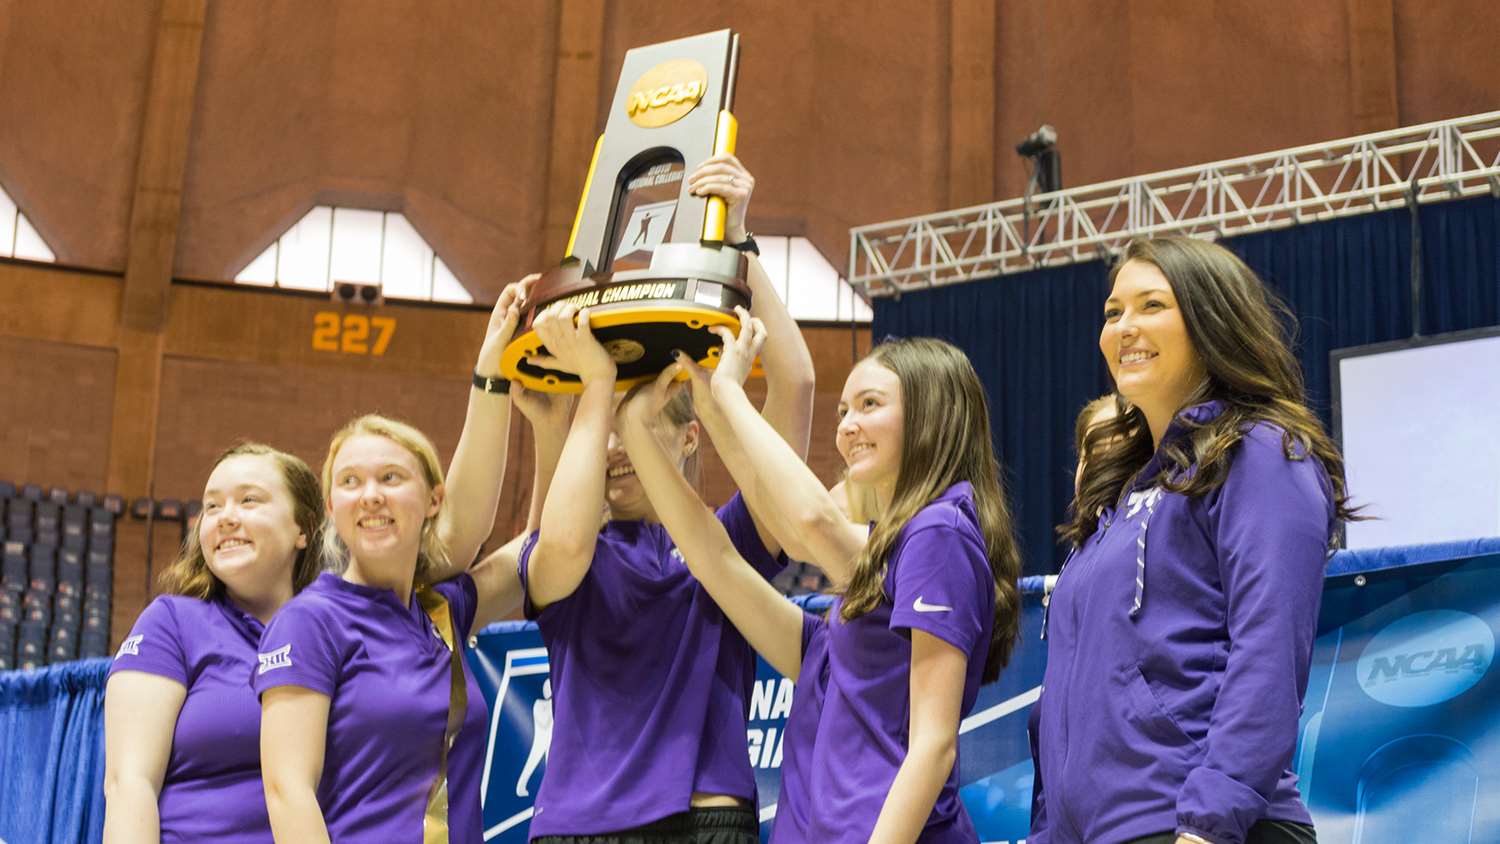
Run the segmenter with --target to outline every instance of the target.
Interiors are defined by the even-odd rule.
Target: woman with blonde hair
[[[262,786],[260,759],[260,706],[249,683],[264,625],[318,575],[322,504],[317,477],[301,459],[261,444],[245,443],[227,450],[214,462],[203,494],[201,515],[186,537],[180,557],[160,578],[162,593],[141,614],[115,656],[105,697],[106,793],[105,840],[111,844],[188,841],[269,842],[272,836]]]
[[[498,377],[499,355],[512,336],[531,279],[507,287],[496,306],[478,362],[465,426],[446,483],[433,443],[413,426],[378,415],[359,416],[334,434],[323,468],[330,562],[340,573],[324,572],[276,617],[262,638],[254,685],[263,709],[261,744],[267,806],[276,841],[433,841],[481,843],[479,780],[487,718],[483,696],[463,665],[463,645],[480,623],[501,617],[520,597],[512,547],[504,548],[463,572],[492,528],[506,456],[510,401]]]

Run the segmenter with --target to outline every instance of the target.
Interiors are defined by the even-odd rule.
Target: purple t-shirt
[[[607,834],[633,828],[688,809],[693,791],[755,799],[755,782],[746,746],[746,720],[755,667],[753,651],[695,580],[662,525],[636,521],[610,521],[601,529],[590,569],[572,594],[537,611],[527,598],[526,617],[536,620],[549,654],[554,720],[548,759],[530,827],[531,836]],[[717,513],[738,552],[769,580],[781,566],[762,544],[744,501],[737,495]],[[523,586],[527,585],[535,534],[524,545],[518,566]]]
[[[277,614],[262,636],[253,684],[257,694],[279,686],[301,686],[331,697],[323,771],[316,795],[333,842],[421,841],[428,792],[436,778],[448,717],[451,678],[450,653],[414,595],[404,607],[391,590],[363,586],[325,572]],[[474,677],[466,670],[467,706],[464,723],[448,756],[449,840],[455,844],[483,844],[479,789],[487,726],[487,707]],[[476,591],[471,577],[462,575],[434,586],[448,601],[460,642],[468,640],[476,609]]]
[[[825,617],[804,612],[803,620],[801,661],[792,704],[783,732],[784,754],[781,767],[781,785],[770,840],[774,842],[797,842],[808,841],[815,796],[811,793],[808,773],[812,764],[819,723],[830,675],[829,652],[829,627]]]
[[[272,842],[261,777],[259,746],[260,706],[249,683],[262,630],[261,622],[229,603],[163,594],[146,607],[120,648],[109,671],[111,676],[123,671],[139,671],[166,677],[182,684],[187,690],[176,724],[158,805],[161,841]]]
[[[800,757],[784,760],[783,775],[806,791],[807,825],[802,835],[779,834],[778,841],[863,842],[870,837],[897,772],[906,755],[910,708],[911,630],[920,630],[951,644],[969,657],[960,713],[967,715],[975,704],[992,633],[994,608],[994,584],[968,482],[959,482],[918,512],[900,532],[888,563],[881,605],[850,622],[840,620],[842,601],[836,601],[828,615],[829,681],[807,770]],[[958,764],[956,760],[918,840],[924,842],[976,842],[979,838],[958,796]]]

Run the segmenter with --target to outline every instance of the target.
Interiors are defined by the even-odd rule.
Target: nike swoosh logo
[[[913,609],[918,612],[945,612],[950,611],[954,608],[950,606],[937,605],[925,603],[921,595],[915,601],[913,605]]]

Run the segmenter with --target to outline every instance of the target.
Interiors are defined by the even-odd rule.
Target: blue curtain
[[[0,673],[0,840],[13,844],[53,844],[95,842],[101,840],[104,820],[103,780],[104,764],[103,727],[103,697],[110,659],[97,659],[60,664],[33,671]]]
[[[1027,574],[1044,573],[1056,567],[1054,526],[1060,522],[1073,492],[1072,434],[1074,417],[1084,403],[1110,389],[1107,369],[1098,348],[1098,333],[1107,282],[1107,267],[1098,260],[906,295],[899,300],[876,300],[872,336],[935,336],[953,343],[967,353],[987,391],[995,446],[1003,467]]]
[[[990,395],[994,441],[1004,466],[1028,574],[1052,573],[1062,561],[1052,528],[1064,519],[1072,491],[1072,425],[1077,409],[1111,387],[1097,344],[1108,269],[1102,262],[1093,261],[876,300],[872,336],[937,336],[967,351]],[[1412,214],[1400,209],[1222,240],[1264,278],[1291,308],[1300,323],[1295,348],[1304,371],[1311,403],[1328,425],[1331,417],[1331,350],[1411,337]],[[1483,197],[1420,207],[1418,216],[1422,246],[1422,333],[1429,335],[1500,323],[1500,200]]]

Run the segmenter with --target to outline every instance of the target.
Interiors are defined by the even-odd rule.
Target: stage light
[[[1033,157],[1046,150],[1055,147],[1058,137],[1055,128],[1049,124],[1043,124],[1039,129],[1029,135],[1016,145],[1016,153],[1024,157]]]
[[[1034,192],[1046,193],[1062,189],[1061,163],[1060,154],[1057,149],[1058,133],[1051,124],[1043,124],[1038,129],[1021,140],[1015,147],[1016,153],[1030,162],[1030,173],[1026,193],[1028,204],[1030,195]]]

